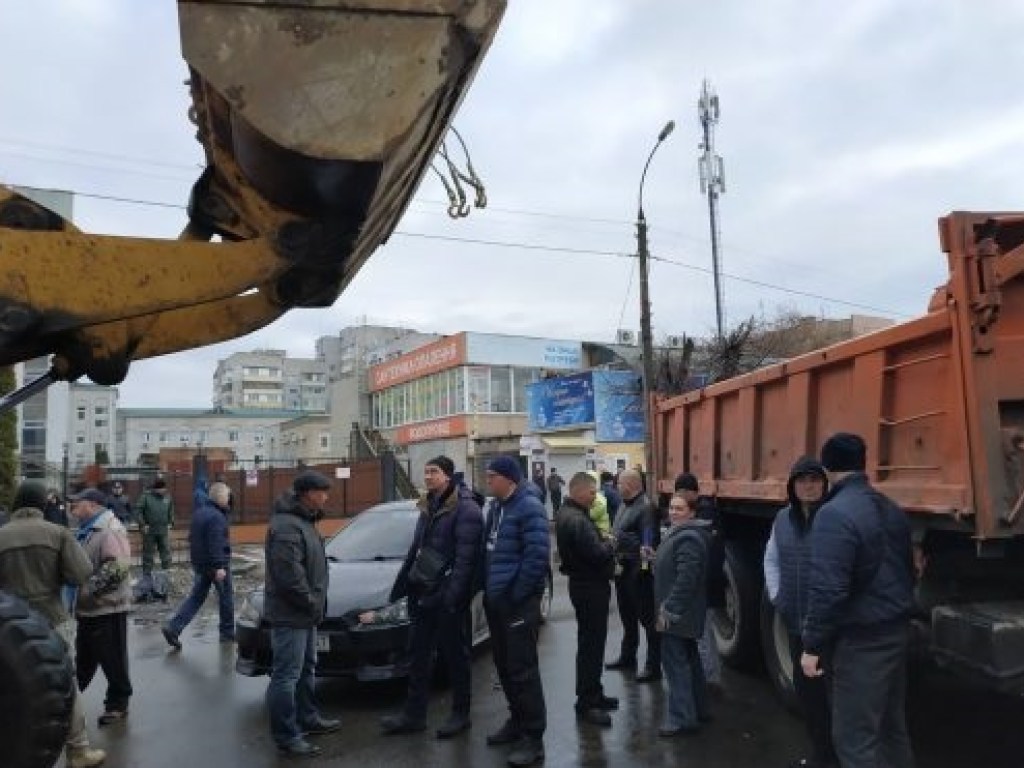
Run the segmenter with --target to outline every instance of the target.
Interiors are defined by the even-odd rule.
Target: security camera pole
[[[648,476],[648,491],[655,471],[652,432],[651,396],[654,391],[655,379],[650,299],[649,294],[649,257],[647,230],[647,224],[643,209],[643,191],[646,174],[654,155],[661,144],[672,132],[675,126],[674,121],[669,121],[658,135],[657,140],[646,161],[641,178],[638,197],[637,229],[640,282],[640,317],[643,372],[642,381],[642,399],[644,411],[644,434],[645,470]]]

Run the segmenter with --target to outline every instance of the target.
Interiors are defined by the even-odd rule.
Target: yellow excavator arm
[[[188,65],[192,105],[189,113],[208,163],[191,190],[187,225],[177,241],[84,234],[52,211],[0,186],[0,366],[53,354],[52,380],[85,376],[102,385],[122,382],[132,361],[236,338],[270,323],[291,308],[331,306],[372,252],[390,236],[448,131],[457,108],[497,30],[506,0],[178,0],[182,53]]]

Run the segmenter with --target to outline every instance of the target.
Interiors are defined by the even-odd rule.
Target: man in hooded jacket
[[[471,490],[457,480],[453,460],[442,455],[428,461],[423,471],[427,491],[417,503],[420,514],[413,540],[391,594],[390,603],[407,596],[411,619],[409,646],[411,656],[406,700],[402,712],[382,719],[383,733],[390,735],[416,732],[424,730],[433,661],[437,654],[443,659],[452,689],[452,713],[436,732],[438,738],[450,738],[470,728],[471,676],[469,622],[469,607],[473,596],[483,522],[481,510]],[[414,565],[419,554],[426,549],[443,555],[444,575],[433,586],[417,580]],[[373,620],[371,616],[360,616],[360,621]]]
[[[803,651],[801,633],[807,610],[810,570],[810,549],[811,533],[817,512],[824,499],[828,484],[825,468],[813,457],[803,457],[792,466],[787,485],[787,493],[790,503],[776,515],[764,558],[765,585],[769,598],[782,619],[789,636],[789,647],[793,665],[794,688],[802,710],[812,746],[812,756],[794,762],[791,768],[821,768],[838,765],[831,739],[831,721],[825,676],[807,677],[801,670],[800,661]]]
[[[317,755],[322,750],[306,740],[305,736],[332,732],[340,728],[340,720],[323,718],[316,706],[314,698],[317,645],[317,626],[325,615],[328,581],[328,570],[324,543],[314,524],[323,516],[331,481],[317,472],[304,471],[294,479],[292,490],[276,500],[266,539],[265,616],[271,625],[272,669],[267,694],[271,733],[279,751],[294,758]]]

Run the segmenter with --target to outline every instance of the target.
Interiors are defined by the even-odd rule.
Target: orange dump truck
[[[940,242],[948,258],[949,282],[933,296],[928,313],[920,318],[656,403],[653,429],[659,492],[671,493],[674,477],[685,470],[698,476],[702,493],[716,498],[727,542],[728,608],[718,612],[714,625],[724,658],[736,665],[755,663],[762,654],[775,683],[786,693],[792,676],[786,635],[762,593],[761,561],[774,514],[784,503],[789,466],[800,455],[817,453],[824,440],[837,430],[859,433],[868,444],[868,478],[906,510],[927,565],[918,588],[919,611],[915,623],[922,646],[936,661],[993,688],[1024,691],[1024,214],[953,213],[939,220]]]

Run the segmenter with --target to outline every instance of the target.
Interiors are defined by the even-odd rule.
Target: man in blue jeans
[[[314,524],[323,516],[331,481],[317,472],[304,471],[295,478],[292,489],[276,500],[266,539],[265,616],[271,625],[272,669],[267,694],[271,733],[279,751],[288,756],[307,757],[317,755],[322,750],[306,740],[306,736],[328,733],[340,729],[340,720],[323,718],[318,711],[314,699],[317,627],[324,617],[328,582],[328,571],[324,544]]]
[[[219,482],[211,485],[206,494],[197,494],[197,506],[193,513],[190,529],[190,555],[195,579],[192,590],[173,616],[162,628],[163,637],[176,651],[181,649],[180,634],[203,605],[212,587],[218,592],[220,619],[219,630],[221,642],[233,642],[235,638],[233,590],[230,572],[231,551],[227,518],[229,510],[231,492],[227,485]]]

